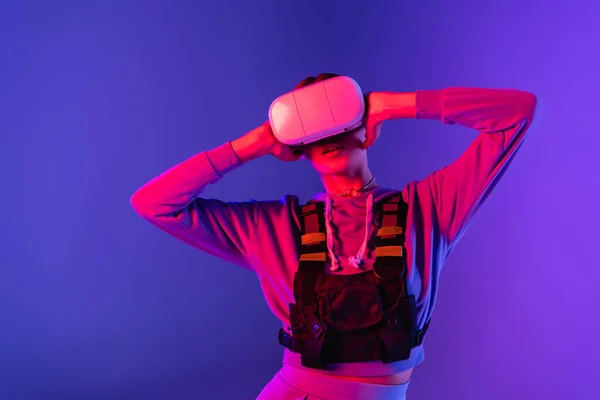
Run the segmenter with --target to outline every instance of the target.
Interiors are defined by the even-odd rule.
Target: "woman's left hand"
[[[373,145],[380,135],[382,123],[386,120],[384,112],[382,93],[374,92],[364,94],[365,102],[365,117],[366,139],[363,143],[363,148],[367,149]]]

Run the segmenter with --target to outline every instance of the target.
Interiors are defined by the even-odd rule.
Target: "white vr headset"
[[[348,77],[342,76],[318,82],[283,95],[274,100],[269,109],[269,120],[274,136],[284,144],[292,146],[300,146],[355,129],[362,124],[365,111],[365,102],[361,89],[356,81]]]

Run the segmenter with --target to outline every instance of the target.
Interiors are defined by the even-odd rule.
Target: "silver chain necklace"
[[[347,197],[347,196],[354,197],[359,194],[363,192],[369,187],[371,186],[375,179],[374,175],[372,178],[366,185],[359,189],[350,189],[347,191],[343,193],[337,194],[335,194],[336,196]]]

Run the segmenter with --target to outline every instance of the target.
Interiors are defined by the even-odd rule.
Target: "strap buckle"
[[[278,335],[278,340],[279,344],[289,349],[290,350],[292,350],[292,337],[282,328],[280,328]]]
[[[423,328],[416,333],[415,332],[413,346],[414,347],[420,346],[423,342],[424,338],[429,326],[430,321],[427,321]]]

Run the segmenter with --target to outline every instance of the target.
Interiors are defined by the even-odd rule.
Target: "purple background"
[[[2,225],[0,247],[0,399],[252,399],[280,366],[282,350],[275,339],[279,324],[266,306],[255,275],[185,245],[138,218],[128,200],[137,188],[162,171],[196,153],[235,139],[265,120],[270,101],[308,75],[331,71],[355,77],[366,91],[410,91],[451,86],[514,87],[534,92],[540,98],[536,119],[524,146],[446,265],[432,327],[426,341],[426,361],[414,373],[408,399],[597,399],[599,346],[598,315],[600,271],[598,267],[598,122],[600,7],[593,1],[476,0],[432,1],[166,1],[4,2],[0,3],[0,164]],[[432,121],[386,122],[380,139],[370,152],[371,166],[380,184],[398,188],[455,160],[478,133]],[[225,200],[272,199],[293,192],[305,201],[322,186],[306,162],[286,164],[269,157],[248,163],[208,189],[205,195]]]

